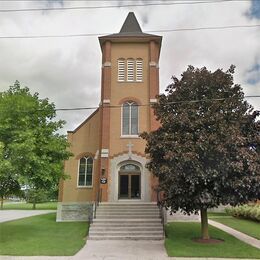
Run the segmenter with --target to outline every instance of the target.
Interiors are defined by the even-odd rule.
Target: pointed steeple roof
[[[160,36],[151,34],[143,33],[141,28],[135,15],[133,12],[129,12],[127,16],[119,33],[112,34],[104,36],[99,37],[100,44],[102,45],[106,40],[115,41],[135,41],[139,39],[140,40],[142,39],[146,41],[145,39],[153,40],[159,42],[160,45],[162,37]]]
[[[120,31],[120,33],[142,33],[142,31],[140,26],[138,22],[134,13],[133,12],[129,12],[127,17]]]

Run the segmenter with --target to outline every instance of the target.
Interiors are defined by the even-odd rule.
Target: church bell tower
[[[162,37],[151,34],[143,33],[139,24],[133,12],[130,12],[127,17],[119,33],[99,37],[99,40],[102,52],[102,69],[101,90],[100,113],[100,128],[99,167],[100,179],[107,180],[99,184],[99,188],[102,189],[102,201],[115,201],[127,199],[138,199],[142,201],[155,201],[155,196],[154,187],[157,183],[145,167],[147,161],[147,157],[144,152],[145,148],[145,141],[139,137],[140,133],[145,131],[150,132],[158,127],[158,122],[155,120],[151,104],[157,101],[156,97],[159,93],[159,59]]]

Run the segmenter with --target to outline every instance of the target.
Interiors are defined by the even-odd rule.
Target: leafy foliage
[[[159,178],[160,189],[164,191],[165,199],[165,205],[170,207],[174,211],[180,209],[187,213],[197,212],[199,209],[216,207],[220,204],[238,205],[260,197],[260,134],[260,122],[256,120],[260,113],[254,110],[244,99],[244,95],[240,86],[233,83],[234,65],[226,73],[219,69],[212,73],[205,68],[199,69],[189,66],[180,80],[173,76],[173,83],[166,88],[167,94],[160,95],[158,102],[154,107],[157,118],[161,124],[161,128],[149,134],[145,133],[141,136],[147,140],[146,152],[150,154],[151,160],[147,167]],[[202,100],[199,102],[181,102],[183,101]]]
[[[226,208],[226,212],[229,214],[230,214],[235,217],[239,217],[247,219],[249,219],[260,222],[260,205],[256,205],[258,204],[254,205],[245,205],[241,206],[233,207]]]
[[[6,176],[11,176],[11,178],[34,189],[48,189],[58,182],[60,178],[64,178],[63,167],[63,160],[67,159],[71,155],[67,150],[68,144],[65,137],[57,133],[65,123],[62,120],[54,121],[56,115],[54,103],[49,103],[48,99],[40,99],[38,92],[32,95],[27,87],[22,88],[17,80],[14,85],[5,92],[0,93],[0,150],[0,174]]]

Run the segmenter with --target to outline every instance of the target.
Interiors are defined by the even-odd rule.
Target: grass
[[[6,209],[11,210],[9,209],[18,210],[32,210],[33,208],[33,204],[31,203],[14,203],[6,204],[4,203],[3,207],[4,211]],[[36,204],[36,209],[39,210],[56,210],[57,208],[57,202],[47,202],[43,203],[40,203]]]
[[[192,238],[200,237],[200,223],[188,223],[178,222],[176,223],[171,223],[166,225],[166,231],[167,237],[165,241],[165,245],[167,252],[169,256],[182,257],[203,257],[244,258],[256,258],[260,259],[260,250],[242,242],[230,235],[218,229],[211,226],[209,228],[210,235],[212,238],[216,238],[224,240],[224,243],[214,244],[203,244],[197,243],[192,241]]]
[[[241,232],[253,237],[257,239],[260,239],[260,223],[255,221],[245,219],[237,218],[234,217],[226,214],[226,216],[215,214],[214,216],[209,216],[209,218],[213,220],[228,226]]]
[[[208,216],[209,218],[222,217],[228,217],[231,215],[229,215],[225,212],[208,212]]]
[[[79,251],[84,245],[86,241],[85,240],[88,230],[88,222],[62,222],[57,223],[55,219],[56,217],[55,213],[41,215],[8,222],[0,223],[0,228],[1,232],[0,239],[0,255],[18,255],[22,256],[39,255],[51,256],[60,255],[73,255]]]

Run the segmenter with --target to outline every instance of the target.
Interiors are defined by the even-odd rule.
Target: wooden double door
[[[119,172],[119,199],[140,199],[141,197],[141,174],[138,172],[129,172],[127,173],[123,172]]]

